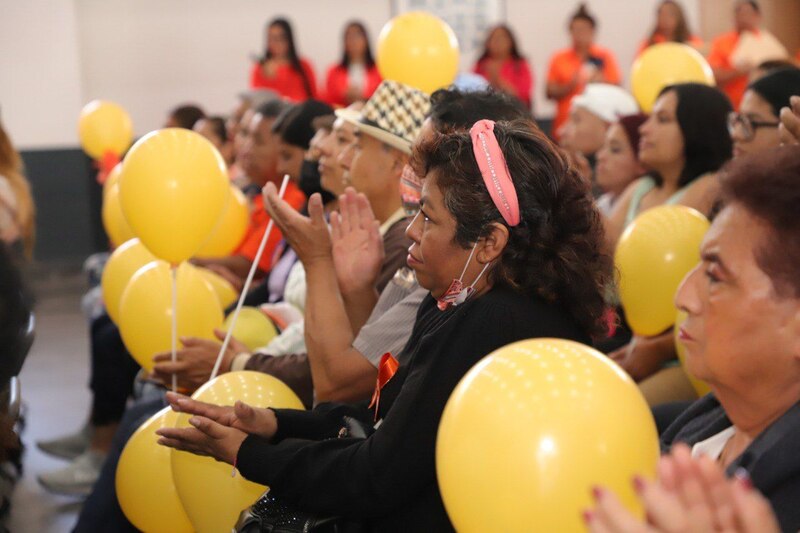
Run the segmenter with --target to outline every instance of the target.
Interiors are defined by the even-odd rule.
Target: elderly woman
[[[800,434],[800,232],[796,223],[797,207],[800,203],[800,146],[785,146],[735,160],[722,177],[722,192],[726,205],[715,219],[701,247],[701,262],[685,279],[676,296],[676,304],[689,315],[679,330],[680,342],[685,346],[688,371],[709,384],[713,392],[695,403],[667,429],[661,440],[665,449],[677,448],[661,468],[659,483],[637,481],[652,524],[625,529],[620,524],[633,523],[608,495],[599,490],[600,509],[589,517],[621,526],[608,528],[596,527],[595,531],[700,531],[679,522],[688,518],[706,516],[711,526],[703,531],[745,531],[742,514],[758,502],[744,503],[736,488],[720,482],[714,468],[724,469],[726,475],[738,477],[762,493],[771,505],[782,530],[796,532],[800,527],[800,454],[796,453]],[[678,442],[691,446],[692,462],[688,450],[678,446]],[[680,513],[681,507],[693,507],[690,514]],[[769,531],[768,523],[763,523],[757,531]],[[676,480],[688,478],[683,489]]]
[[[610,274],[608,258],[601,254],[602,228],[586,183],[572,170],[559,150],[529,121],[500,122],[481,120],[469,132],[435,133],[415,148],[412,161],[416,174],[423,178],[421,210],[406,231],[412,241],[407,260],[421,285],[431,292],[420,305],[413,331],[401,358],[405,362],[376,393],[375,413],[353,407],[336,407],[326,403],[311,412],[211,406],[174,396],[170,399],[175,409],[195,414],[193,428],[161,430],[161,444],[236,464],[245,478],[269,485],[275,496],[303,511],[334,514],[358,521],[371,531],[452,531],[437,485],[435,471],[435,441],[442,410],[456,384],[471,367],[490,352],[511,342],[533,337],[558,337],[585,342],[599,329],[604,306],[603,291]],[[367,438],[336,438],[344,426],[342,414],[380,422]]]

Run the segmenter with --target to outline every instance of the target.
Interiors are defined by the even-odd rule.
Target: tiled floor
[[[36,280],[35,289],[38,300],[36,310],[37,314],[36,341],[21,373],[22,397],[26,408],[27,427],[22,437],[27,449],[24,459],[25,474],[15,491],[9,528],[13,533],[58,533],[70,531],[76,520],[80,505],[76,499],[51,495],[43,490],[35,480],[38,473],[62,466],[64,462],[42,454],[34,445],[36,440],[60,435],[74,430],[82,424],[86,415],[89,398],[87,386],[88,366],[88,348],[87,325],[80,308],[80,298],[85,287],[83,277],[75,275],[52,275]]]

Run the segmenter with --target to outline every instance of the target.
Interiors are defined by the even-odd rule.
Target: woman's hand
[[[256,435],[269,439],[273,437],[277,431],[277,420],[272,410],[253,407],[242,402],[238,402],[233,406],[220,406],[198,401],[176,393],[168,392],[166,396],[167,400],[174,411],[206,418],[224,426],[239,430],[245,433]]]
[[[202,456],[208,456],[225,463],[234,464],[240,447],[248,434],[240,430],[226,426],[207,418],[199,416],[194,416],[189,419],[192,428],[163,428],[156,431],[159,436],[158,444]]]
[[[767,500],[754,490],[746,475],[728,480],[719,465],[706,456],[694,460],[687,445],[677,444],[669,455],[662,458],[659,464],[657,481],[649,481],[639,478],[634,479],[634,487],[645,508],[647,519],[643,521],[633,516],[611,491],[599,488],[594,490],[596,508],[584,514],[591,533],[658,533],[662,532],[701,533],[714,532],[737,533],[778,533],[780,529]]]
[[[333,213],[331,219],[332,255],[338,283],[342,294],[348,294],[363,290],[374,290],[374,286],[380,271],[385,256],[382,238],[379,231],[379,224],[373,213],[368,200],[363,194],[357,194],[353,188],[348,187],[340,199],[338,213]]]
[[[319,260],[328,261],[331,255],[331,240],[329,230],[324,218],[324,210],[321,197],[317,192],[309,198],[308,205],[309,217],[303,216],[278,196],[278,190],[273,183],[267,183],[263,190],[264,206],[281,232],[300,260],[307,269],[311,263]]]
[[[607,355],[622,367],[634,380],[638,382],[654,374],[662,367],[663,363],[674,357],[674,341],[670,332],[654,337],[645,337],[635,336],[628,344]]]

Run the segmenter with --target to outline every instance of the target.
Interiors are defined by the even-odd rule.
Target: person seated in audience
[[[546,92],[547,98],[555,101],[557,109],[552,127],[551,136],[558,141],[561,127],[567,120],[570,112],[572,99],[582,93],[587,84],[596,83],[619,84],[622,78],[615,55],[609,50],[594,43],[597,21],[587,10],[584,2],[570,19],[569,28],[572,43],[571,47],[555,52],[551,58],[548,71]]]
[[[287,104],[278,100],[273,100],[259,108],[242,134],[244,138],[241,148],[240,164],[251,184],[260,189],[267,182],[281,183],[282,176],[277,171],[278,155],[278,135],[273,130],[273,126],[279,115],[287,110]],[[257,253],[260,243],[269,223],[270,218],[263,208],[263,200],[259,194],[252,198],[250,223],[243,242],[233,255],[223,258],[196,258],[192,261],[197,265],[211,269],[224,277],[240,290]],[[266,246],[257,267],[256,278],[261,279],[270,271],[275,250],[281,239],[280,231],[273,231],[270,235]],[[296,210],[304,205],[306,199],[295,183],[289,180],[284,196]]]
[[[534,81],[532,72],[527,60],[518,50],[515,36],[508,25],[499,25],[490,29],[485,41],[483,53],[473,68],[473,72],[483,76],[495,90],[504,92],[515,97],[520,100],[527,110],[531,110]]]
[[[174,128],[193,129],[195,125],[198,121],[206,116],[204,111],[198,106],[194,104],[186,104],[177,107],[171,110],[163,127],[166,128]]]
[[[585,179],[594,181],[594,169],[596,162],[596,153],[602,146],[609,126],[623,116],[638,113],[639,107],[632,95],[618,86],[600,83],[592,83],[579,95],[572,100],[570,114],[559,135],[559,144],[571,154]]]
[[[13,145],[1,122],[0,124],[0,240],[15,252],[17,259],[32,259],[35,234],[35,207],[29,183],[24,175],[22,158]]]
[[[342,58],[340,62],[330,67],[326,75],[325,88],[325,99],[331,106],[344,107],[359,101],[364,101],[370,98],[382,80],[372,53],[366,28],[362,22],[356,21],[350,21],[345,27],[343,35],[343,47]]]
[[[594,532],[635,531],[799,531],[800,520],[800,456],[796,453],[800,430],[800,233],[796,221],[800,195],[800,146],[782,146],[739,157],[722,172],[723,210],[716,216],[701,245],[701,263],[688,274],[675,296],[676,306],[688,315],[678,334],[686,351],[686,366],[693,375],[709,384],[712,392],[693,404],[661,435],[662,448],[673,452],[660,465],[657,481],[638,479],[635,485],[647,512],[647,525],[629,515],[608,490],[596,490],[597,508],[587,516]],[[739,480],[726,483],[725,477]]]
[[[597,163],[595,175],[597,186],[604,192],[597,202],[598,208],[604,216],[609,216],[616,202],[628,186],[635,180],[645,175],[646,171],[639,158],[639,142],[640,138],[639,129],[647,119],[647,115],[641,114],[625,115],[609,126],[606,132],[603,145],[597,153],[596,159]]]
[[[218,116],[211,116],[202,118],[195,123],[193,130],[202,135],[213,144],[220,154],[225,162],[230,177],[234,168],[234,158],[233,141],[229,138],[225,118]]]
[[[278,135],[278,154],[277,171],[280,176],[288,175],[295,185],[299,185],[302,166],[305,155],[309,148],[311,140],[315,133],[312,122],[317,117],[333,115],[333,108],[321,101],[310,99],[287,110],[274,122],[273,129]]]
[[[780,145],[779,127],[780,123],[779,117],[781,109],[790,105],[790,96],[800,94],[800,69],[792,67],[775,71],[751,83],[745,92],[738,112],[730,113],[728,126],[733,142],[733,156],[737,158],[747,154],[757,152]]]
[[[38,480],[45,488],[54,492],[85,496],[89,493],[94,482],[97,478],[121,419],[139,367],[125,349],[118,328],[104,312],[90,324],[90,387],[92,391],[92,402],[88,423],[76,433],[50,440],[37,442],[37,446],[45,453],[72,461],[66,467],[38,475]],[[249,127],[242,155],[243,168],[253,180],[276,180],[277,144],[271,131],[273,121],[287,107],[281,101],[275,100],[262,106],[254,116]],[[229,275],[229,279],[243,279],[251,264],[269,219],[262,206],[261,213],[253,213],[248,236],[238,252],[239,256],[220,259],[199,261],[205,266],[241,265],[242,278]],[[293,184],[284,197],[295,209],[299,209],[306,198]],[[261,263],[263,269],[269,271],[272,251],[281,239],[280,232],[275,230],[268,243],[268,248],[264,255],[270,259]],[[260,205],[261,196],[255,199],[256,206]],[[232,272],[226,268],[219,268],[219,272]]]
[[[641,43],[637,53],[637,57],[649,47],[656,44],[671,42],[686,44],[698,50],[703,49],[703,40],[691,33],[686,16],[680,4],[674,0],[664,0],[658,5],[657,12],[656,22],[650,35]]]
[[[270,21],[267,25],[265,35],[265,47],[263,55],[253,63],[250,75],[250,85],[252,89],[262,88],[271,89],[277,92],[282,96],[294,102],[301,102],[309,98],[314,98],[317,92],[315,75],[311,63],[306,59],[300,57],[296,45],[292,28],[287,19],[277,18]]]
[[[431,292],[422,302],[398,371],[376,392],[380,397],[372,410],[352,406],[325,404],[312,411],[256,409],[242,404],[227,408],[204,404],[172,394],[168,397],[176,410],[193,414],[194,428],[160,430],[160,444],[213,457],[236,466],[247,479],[267,484],[283,502],[307,512],[336,514],[378,531],[452,531],[435,479],[435,437],[444,405],[461,377],[484,356],[507,343],[533,337],[556,337],[585,342],[602,327],[603,292],[611,273],[609,258],[602,254],[602,225],[586,182],[574,172],[562,152],[528,120],[496,123],[482,119],[468,131],[437,134],[415,146],[411,167],[422,180],[420,211],[406,232],[413,243],[408,252],[408,261],[420,284]],[[345,413],[370,425],[378,419],[377,429],[365,438],[339,438]],[[268,195],[274,199],[274,187],[268,186]]]
[[[721,166],[732,156],[732,142],[727,130],[727,118],[732,109],[730,102],[718,89],[704,85],[689,83],[670,86],[663,89],[654,105],[653,112],[640,129],[640,160],[650,171],[649,175],[635,181],[625,190],[609,217],[605,218],[607,250],[613,250],[621,234],[639,213],[656,206],[673,204],[686,205],[708,215],[718,196],[719,184],[717,173]],[[671,331],[655,337],[635,337],[631,342],[609,354],[616,361],[636,380],[651,405],[676,400],[690,400],[696,397],[693,389],[675,360],[674,344]]]

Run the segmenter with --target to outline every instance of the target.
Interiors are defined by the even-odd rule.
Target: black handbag
[[[242,511],[232,533],[356,533],[362,530],[361,524],[336,516],[327,516],[301,511],[281,501],[279,497],[272,495],[268,489],[252,506]],[[374,431],[372,427],[357,419],[344,415],[342,427],[337,438],[366,438]]]

